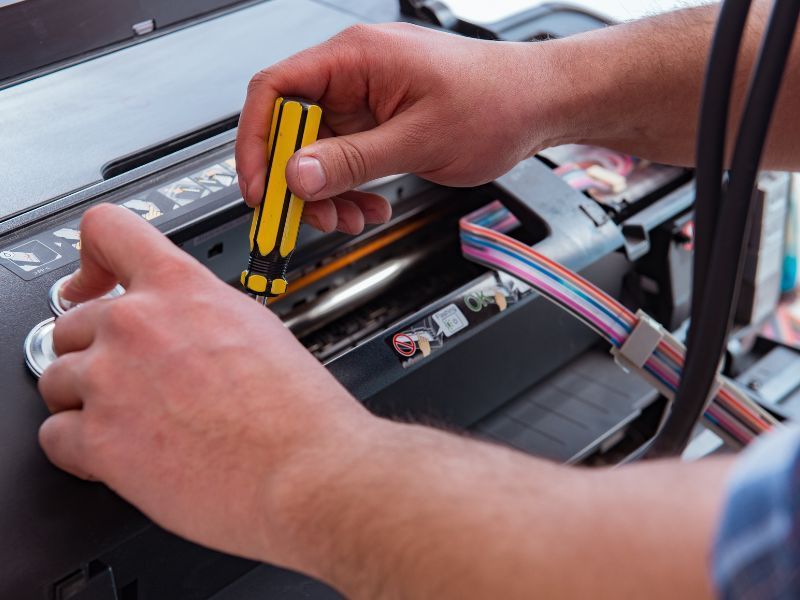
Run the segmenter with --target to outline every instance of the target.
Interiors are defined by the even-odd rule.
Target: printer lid
[[[270,0],[245,3],[233,10],[117,50],[94,56],[0,89],[0,222],[54,199],[102,181],[104,165],[235,116],[241,108],[249,79],[260,69],[306,47],[320,42],[357,21],[356,17],[314,0]],[[101,9],[106,2],[95,3],[99,12],[115,12],[118,6],[140,5],[144,8],[171,5],[173,0],[113,2],[114,8]],[[46,0],[23,0],[0,7],[0,13],[25,5],[46,5]],[[2,49],[8,40],[0,34],[0,55],[8,57],[23,53],[20,48]],[[222,0],[203,0],[195,3],[200,7],[227,4],[243,4]],[[185,8],[196,1],[175,3]],[[179,16],[180,7],[172,10]]]
[[[177,27],[192,20],[207,17],[212,12],[242,4],[247,0],[116,0],[112,3],[101,0],[73,0],[69,2],[58,0],[0,0],[0,54],[5,58],[0,65],[0,83],[6,80],[28,76],[40,69],[72,59],[76,59],[109,46],[133,41],[154,32]]]

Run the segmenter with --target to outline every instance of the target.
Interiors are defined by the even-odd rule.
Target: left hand
[[[88,211],[82,221],[81,268],[64,289],[64,298],[83,303],[57,319],[53,341],[59,358],[43,373],[38,386],[52,414],[39,429],[42,448],[56,465],[80,477],[101,480],[165,528],[203,544],[229,552],[295,567],[304,566],[293,554],[296,543],[285,531],[287,518],[280,518],[282,501],[290,504],[312,484],[307,476],[295,481],[298,466],[310,462],[332,477],[362,451],[377,419],[371,416],[294,337],[272,312],[224,283],[174,245],[149,224],[121,208],[103,204]],[[128,290],[118,299],[92,300],[119,282]]]

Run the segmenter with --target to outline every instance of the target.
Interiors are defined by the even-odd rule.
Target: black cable
[[[698,360],[695,349],[698,330],[695,317],[701,313],[707,275],[722,195],[722,184],[731,93],[742,39],[751,1],[725,0],[721,6],[713,37],[706,67],[697,131],[694,218],[694,243],[691,318],[687,339],[686,365]],[[686,394],[677,393],[671,406],[669,416],[644,454],[647,456],[670,453],[670,449],[676,445],[676,434],[683,427],[677,423],[680,415],[693,415],[696,411],[695,402],[688,402]],[[708,359],[700,368],[716,371],[715,357],[701,357]]]
[[[731,93],[739,52],[751,0],[737,1],[726,0],[721,7],[707,65],[699,117],[696,154],[694,225],[695,229],[691,312],[696,314],[700,312],[710,258],[722,196],[721,191],[723,175]],[[692,340],[693,334],[691,327],[687,339]]]
[[[746,250],[758,168],[791,46],[800,10],[800,0],[777,0],[772,10],[743,113],[731,165],[731,175],[723,210],[718,221],[711,251],[709,267],[706,272],[705,292],[701,302],[701,312],[692,314],[693,338],[690,342],[679,388],[670,416],[650,449],[649,456],[661,456],[681,452],[690,438],[692,430],[704,408],[716,375],[716,367],[725,347],[739,285]]]
[[[687,337],[687,364],[694,363],[697,334],[695,315],[700,315],[708,275],[708,271],[722,196],[722,186],[731,92],[747,17],[750,10],[750,0],[726,0],[721,7],[708,58],[697,130],[694,218],[694,246],[691,320]],[[672,453],[684,428],[683,420],[693,418],[702,410],[704,400],[678,392],[672,404],[669,417],[645,452],[647,456]],[[716,363],[710,369],[716,373]]]

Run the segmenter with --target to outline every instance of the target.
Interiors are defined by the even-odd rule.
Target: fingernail
[[[337,231],[350,235],[355,235],[361,232],[362,228],[359,228],[353,224],[342,220],[340,220],[337,225],[336,228]]]
[[[253,179],[250,181],[244,183],[245,193],[244,199],[247,204],[251,206],[256,206],[260,202],[261,198],[254,197],[256,190],[258,186],[257,182]]]
[[[322,229],[321,224],[317,216],[313,215],[305,215],[304,218],[305,222],[316,229],[320,230]]]
[[[366,223],[373,224],[379,224],[385,222],[385,220],[383,212],[379,210],[371,208],[363,209],[364,218]]]
[[[301,157],[298,162],[298,177],[305,194],[310,196],[322,190],[326,184],[326,177],[322,166],[319,160],[313,157]]]

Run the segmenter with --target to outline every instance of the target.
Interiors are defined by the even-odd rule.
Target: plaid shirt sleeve
[[[729,483],[727,500],[714,548],[712,566],[713,576],[718,596],[726,600],[741,599],[764,600],[800,598],[800,427],[787,427],[754,442],[744,453],[735,467]]]

